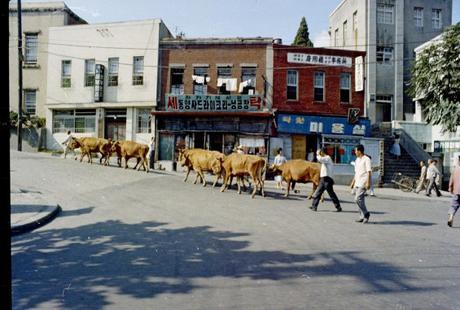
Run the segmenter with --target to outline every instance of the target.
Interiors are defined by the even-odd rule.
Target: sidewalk
[[[21,188],[11,188],[11,233],[13,236],[33,230],[46,224],[53,220],[58,215],[61,210],[60,206],[56,204],[46,200],[42,193],[38,192],[31,192]]]

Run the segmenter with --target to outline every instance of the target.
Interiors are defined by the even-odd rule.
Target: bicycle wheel
[[[402,178],[400,182],[399,188],[404,192],[411,192],[413,189],[413,180],[409,178]]]

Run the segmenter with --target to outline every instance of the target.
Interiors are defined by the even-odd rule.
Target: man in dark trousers
[[[339,200],[333,189],[333,183],[334,185],[332,167],[333,163],[331,158],[326,152],[326,148],[321,148],[317,153],[317,161],[321,164],[320,177],[320,183],[313,196],[312,206],[310,207],[313,211],[317,211],[318,204],[322,195],[325,190],[327,191],[335,206],[337,212],[342,211]]]

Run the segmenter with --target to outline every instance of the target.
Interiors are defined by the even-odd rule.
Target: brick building
[[[273,106],[276,116],[276,134],[270,139],[270,153],[274,153],[278,147],[282,147],[287,158],[314,160],[317,148],[324,146],[328,148],[328,152],[337,165],[343,165],[343,174],[352,174],[350,162],[354,160],[353,147],[359,143],[366,143],[378,166],[379,155],[379,141],[371,139],[361,139],[370,136],[371,129],[369,120],[363,117],[365,113],[364,108],[364,80],[365,52],[320,48],[308,48],[274,44],[273,49],[274,53],[273,94]]]
[[[157,160],[168,169],[173,169],[180,148],[201,148],[219,151],[229,155],[238,145],[242,145],[246,153],[267,156],[268,143],[273,116],[271,109],[271,94],[273,58],[272,38],[258,38],[235,38],[219,39],[215,38],[197,39],[163,39],[160,43],[161,54],[160,58],[161,74],[160,82],[161,93],[157,109],[152,113],[155,117]]]

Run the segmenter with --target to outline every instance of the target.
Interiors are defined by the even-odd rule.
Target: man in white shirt
[[[356,146],[355,151],[357,157],[355,161],[355,174],[353,180],[351,184],[351,188],[355,190],[355,201],[359,207],[360,213],[360,218],[356,222],[368,223],[370,215],[366,207],[365,202],[365,198],[366,190],[370,189],[372,173],[371,162],[370,158],[364,154],[364,146],[360,144],[361,145]]]
[[[326,149],[324,148],[317,151],[317,161],[321,164],[320,173],[320,183],[315,192],[313,196],[312,206],[309,208],[316,212],[320,199],[326,189],[333,202],[337,212],[341,212],[342,210],[339,200],[336,194],[333,189],[333,183],[334,185],[333,176],[333,163],[331,157],[326,153]]]
[[[64,160],[66,157],[68,152],[71,151],[73,154],[75,158],[76,161],[77,157],[74,149],[70,148],[70,142],[72,141],[73,137],[70,130],[67,133],[67,137],[62,143],[62,145],[65,145],[64,154]]]
[[[430,196],[431,194],[432,189],[434,188],[438,197],[442,196],[441,195],[441,192],[440,192],[436,183],[436,179],[441,175],[439,170],[437,169],[436,164],[436,160],[429,159],[431,160],[428,161],[429,165],[427,169],[427,180],[428,184],[426,190],[426,196]]]
[[[274,165],[279,166],[280,166],[288,161],[287,160],[285,156],[283,154],[282,148],[279,148],[277,152],[277,156],[274,159]],[[278,188],[282,188],[282,177],[281,175],[277,175],[276,177],[275,175],[276,187]]]
[[[420,161],[419,166],[420,164],[421,170],[421,171],[417,187],[416,186],[415,193],[417,193],[418,194],[422,189],[425,186],[426,182],[427,168],[425,165],[424,161]]]

